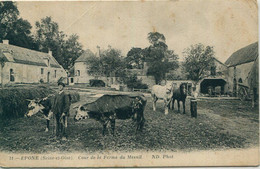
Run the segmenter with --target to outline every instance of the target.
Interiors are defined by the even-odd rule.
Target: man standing
[[[54,100],[53,106],[53,110],[52,110],[56,119],[56,136],[60,136],[61,133],[62,140],[66,140],[67,138],[66,131],[67,125],[67,121],[69,114],[70,104],[71,104],[69,95],[64,93],[64,90],[65,84],[61,82],[58,82],[58,84],[59,92],[55,95]]]

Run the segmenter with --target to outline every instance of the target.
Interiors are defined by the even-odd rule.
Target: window
[[[41,74],[44,74],[44,70],[45,69],[41,68]]]
[[[56,79],[57,74],[57,70],[54,70],[54,75]]]
[[[15,81],[14,77],[14,73],[13,69],[10,69],[10,81],[13,82]]]
[[[71,83],[74,83],[74,79],[72,77],[71,79]]]
[[[239,78],[238,83],[243,83],[242,78]]]
[[[77,70],[77,72],[76,76],[80,76],[80,70]]]
[[[212,76],[216,75],[216,66],[211,66],[211,75],[214,75]]]

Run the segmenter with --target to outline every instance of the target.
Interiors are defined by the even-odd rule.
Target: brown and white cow
[[[25,117],[30,117],[38,113],[42,113],[43,114],[45,119],[46,119],[46,127],[45,132],[48,132],[50,128],[49,126],[50,120],[53,115],[53,112],[51,111],[52,103],[52,97],[55,95],[49,95],[49,96],[42,99],[36,99],[32,100],[26,99],[31,102],[28,105],[28,112],[25,113]]]
[[[92,103],[88,103],[77,107],[76,115],[75,116],[73,120],[78,121],[82,119],[87,119],[91,118],[96,120],[100,122],[103,126],[103,134],[104,136],[107,125],[109,122],[111,125],[112,133],[114,136],[115,124],[115,120],[117,119],[121,119],[123,120],[132,118],[136,123],[136,131],[141,130],[143,128],[145,120],[144,115],[144,111],[146,103],[146,98],[142,95],[137,95],[133,96],[127,95],[104,95]]]

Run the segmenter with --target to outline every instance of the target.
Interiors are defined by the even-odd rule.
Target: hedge
[[[15,118],[23,116],[26,113],[29,102],[29,101],[25,100],[28,99],[43,98],[49,95],[54,93],[54,90],[51,89],[47,87],[41,86],[37,87],[22,87],[8,88],[0,89],[0,117],[3,118]]]
[[[29,102],[25,99],[30,99],[43,98],[49,95],[50,94],[55,94],[55,90],[51,89],[48,87],[43,86],[39,86],[37,87],[22,87],[8,88],[0,89],[0,118],[5,119],[16,118],[24,116],[24,115],[28,110],[28,106]],[[67,92],[70,94],[72,103],[74,103],[80,100],[80,97],[79,93],[75,92]]]

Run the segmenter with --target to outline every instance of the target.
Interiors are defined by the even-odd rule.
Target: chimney
[[[50,50],[49,49],[48,53],[51,57],[52,55],[52,51]]]
[[[100,57],[100,46],[97,46],[97,57]]]
[[[9,40],[3,40],[3,44],[9,45]]]

